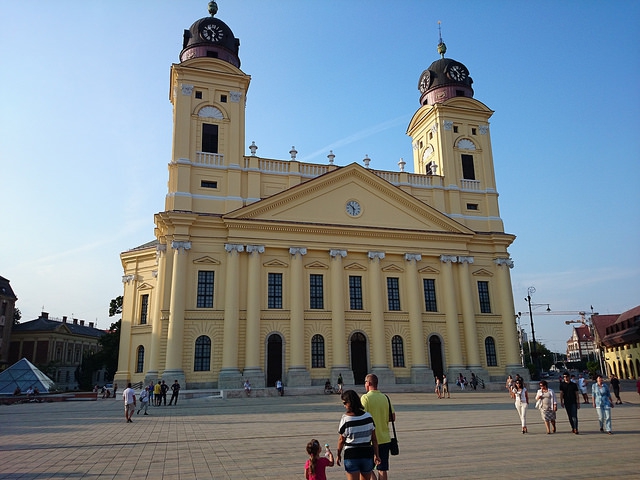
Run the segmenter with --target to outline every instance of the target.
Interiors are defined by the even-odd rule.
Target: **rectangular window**
[[[148,307],[149,294],[145,294],[141,296],[140,321],[140,324],[143,325],[147,323]]]
[[[202,180],[201,183],[201,187],[204,188],[211,188],[216,189],[217,187],[217,181],[212,181]]]
[[[468,203],[466,204],[467,210],[471,210],[476,211],[478,210],[478,204],[474,204]]]
[[[213,153],[218,153],[218,125],[206,124],[206,123],[202,125],[202,152]]]
[[[363,310],[362,287],[362,276],[349,276],[349,284],[350,306],[350,310]]]
[[[400,305],[399,282],[399,278],[395,277],[388,277],[387,280],[388,306],[389,311],[397,311],[401,310]]]
[[[196,91],[195,94],[195,98],[198,99],[202,99],[202,91]]]
[[[214,271],[199,271],[198,274],[197,299],[196,308],[213,308],[214,288]]]
[[[472,135],[476,135],[477,133],[477,132],[476,128],[472,128]]]
[[[475,170],[474,168],[473,155],[463,154],[460,156],[462,157],[463,179],[471,180],[475,180]]]
[[[435,285],[435,279],[423,279],[423,285],[425,304],[425,310],[428,312],[437,312],[437,307]]]
[[[268,308],[273,309],[283,309],[282,294],[282,273],[268,273]]]
[[[478,281],[478,289],[481,313],[491,313],[491,308],[489,294],[489,283],[486,281]]]
[[[323,275],[317,274],[310,274],[310,309],[324,309],[323,296]]]
[[[221,103],[226,103],[227,101],[227,95],[224,95],[224,94],[220,96],[220,99]]]
[[[453,131],[454,133],[458,133],[458,126],[453,126]]]

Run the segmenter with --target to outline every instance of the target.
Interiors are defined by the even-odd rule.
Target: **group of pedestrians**
[[[560,406],[565,409],[573,434],[579,434],[578,419],[578,413],[581,403],[589,403],[588,394],[583,392],[586,388],[586,380],[581,382],[567,372],[561,377],[559,389]],[[592,404],[596,411],[600,426],[600,431],[612,435],[611,418],[611,410],[614,406],[609,387],[604,382],[602,375],[598,375],[596,381],[592,386]],[[556,395],[546,380],[541,380],[535,397],[536,407],[540,412],[547,434],[556,433],[556,424],[557,402]],[[529,403],[529,395],[522,378],[517,378],[514,382],[510,375],[506,382],[511,395],[515,400],[515,406],[521,422],[522,434],[528,433],[526,421],[527,410]],[[619,380],[616,405],[623,402],[619,398]],[[613,379],[612,375],[612,385],[616,384]]]
[[[326,480],[325,468],[331,466],[344,464],[347,480],[369,480],[374,478],[374,468],[377,473],[377,480],[388,480],[389,458],[392,448],[392,439],[389,428],[389,422],[395,422],[395,412],[388,396],[378,390],[378,377],[374,374],[368,374],[365,378],[366,393],[361,397],[353,390],[346,390],[340,395],[345,411],[339,423],[338,430],[339,435],[335,460],[328,444],[324,444],[326,451],[325,457],[320,457],[320,443],[314,439],[306,445],[309,458],[305,464],[305,480]]]
[[[179,393],[181,386],[176,378],[170,388],[163,379],[156,384],[152,382],[147,386],[142,388],[140,393],[137,397],[131,383],[128,383],[126,388],[123,392],[122,396],[124,401],[125,413],[125,418],[127,423],[132,423],[132,415],[135,410],[137,415],[142,411],[144,415],[149,415],[148,410],[149,405],[161,406],[162,404],[167,405],[166,401],[167,393],[171,388],[172,394],[169,402],[169,406],[173,405],[177,405]]]

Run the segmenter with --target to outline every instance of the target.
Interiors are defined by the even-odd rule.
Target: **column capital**
[[[329,252],[329,255],[333,258],[340,257],[345,258],[347,255],[347,250],[333,249],[332,248]]]
[[[244,251],[244,245],[240,244],[236,244],[226,243],[224,246],[226,252],[229,253],[235,252],[240,253]]]
[[[162,253],[166,252],[167,248],[167,245],[165,244],[158,244],[156,247],[156,252],[158,253]]]
[[[422,256],[421,254],[409,253],[405,253],[405,257],[404,255],[405,260],[409,262],[413,261],[418,262],[422,260]]]
[[[158,270],[152,270],[152,272],[151,273],[153,278],[157,278],[158,276]]]
[[[510,258],[496,258],[495,260],[494,258],[494,263],[498,266],[506,266],[509,268],[514,268],[514,263],[512,259]]]
[[[446,263],[457,263],[458,259],[458,257],[454,255],[441,255],[440,258],[441,262]]]
[[[307,254],[307,249],[304,247],[290,247],[289,250],[290,255],[294,256],[294,257],[299,254],[300,255],[302,256]]]
[[[458,263],[465,264],[463,263],[473,264],[474,262],[474,257],[472,256],[458,256]]]
[[[133,274],[129,275],[126,275],[122,276],[122,282],[126,284],[128,284],[137,280],[137,275]]]
[[[369,251],[368,253],[368,257],[370,260],[374,260],[376,259],[381,260],[385,258],[385,252],[379,251]]]
[[[179,254],[181,249],[184,252],[191,249],[191,242],[187,241],[172,241],[171,244],[171,248],[178,251]]]
[[[253,252],[260,254],[264,253],[265,249],[265,245],[247,245],[245,250],[249,253],[255,253]]]

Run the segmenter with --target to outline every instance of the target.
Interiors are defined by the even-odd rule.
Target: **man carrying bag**
[[[389,454],[397,455],[397,441],[395,437],[395,413],[388,397],[378,390],[378,377],[374,374],[368,374],[365,378],[365,387],[367,392],[361,398],[362,404],[366,412],[370,413],[374,420],[376,436],[378,441],[379,457],[381,462],[376,468],[379,480],[387,480],[389,467]],[[389,422],[392,422],[394,434],[394,439],[391,438],[389,430]]]

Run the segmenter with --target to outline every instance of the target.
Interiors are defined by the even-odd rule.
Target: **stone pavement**
[[[291,388],[284,397],[237,398],[221,399],[205,398],[180,399],[179,406],[149,407],[150,416],[134,415],[132,424],[125,423],[122,399],[0,406],[0,479],[7,479],[245,479],[301,479],[306,458],[305,445],[312,437],[331,445],[335,453],[338,421],[344,410],[338,395],[295,396]],[[526,479],[591,478],[598,475],[616,478],[638,478],[637,454],[640,443],[640,397],[636,392],[623,391],[624,404],[613,409],[613,436],[600,433],[595,410],[587,404],[579,411],[580,435],[571,434],[564,410],[558,412],[558,433],[546,436],[539,413],[531,406],[528,416],[529,434],[522,435],[514,404],[506,393],[491,391],[459,391],[453,388],[451,399],[437,399],[433,393],[394,393],[390,395],[396,409],[400,456],[392,457],[389,477],[393,480],[439,478],[492,479],[497,478]],[[327,470],[329,480],[345,478],[343,467],[336,466]]]

